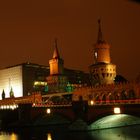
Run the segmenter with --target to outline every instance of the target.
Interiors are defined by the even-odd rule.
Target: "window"
[[[95,53],[95,59],[96,57],[96,60],[98,55],[96,51]]]

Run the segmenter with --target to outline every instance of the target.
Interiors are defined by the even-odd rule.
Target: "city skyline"
[[[140,48],[139,36],[140,30],[140,21],[139,17],[140,9],[140,5],[126,0],[120,1],[122,0],[115,1],[109,0],[105,1],[99,0],[94,0],[96,1],[89,0],[85,2],[84,0],[76,0],[78,1],[71,0],[65,1],[63,0],[50,2],[44,0],[39,3],[36,1],[27,1],[21,2],[14,0],[15,1],[3,2],[1,3],[0,14],[0,35],[1,57],[0,68],[2,68],[13,65],[18,64],[29,61],[29,62],[41,64],[45,65],[49,65],[49,61],[52,57],[53,49],[53,43],[55,38],[59,39],[58,40],[58,48],[61,56],[64,60],[64,66],[68,68],[77,69],[89,72],[88,68],[93,62],[93,44],[95,44],[97,39],[98,29],[98,25],[97,21],[100,17],[102,21],[102,30],[104,39],[110,44],[111,48],[111,62],[117,65],[117,74],[123,75],[127,79],[134,80],[140,72],[139,56]]]

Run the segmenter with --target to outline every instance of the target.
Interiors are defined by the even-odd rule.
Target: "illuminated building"
[[[101,29],[100,20],[98,21],[99,25],[99,29],[97,41],[94,47],[94,64],[90,66],[90,70],[92,82],[92,85],[97,85],[110,84],[114,83],[114,80],[116,76],[116,65],[115,65],[111,63],[110,52],[110,48],[109,44],[105,41],[103,39]]]
[[[37,64],[31,63],[24,63],[9,67],[0,70],[0,92],[1,94],[0,99],[4,98],[15,97],[20,97],[28,95],[35,91],[41,91],[42,94],[52,93],[59,92],[72,92],[74,88],[80,87],[89,84],[89,74],[82,72],[84,71],[68,69],[63,67],[64,62],[62,58],[60,58],[60,57],[57,46],[57,42],[55,40],[54,48],[53,57],[49,62],[49,66],[45,66]]]
[[[5,98],[12,97],[21,97],[29,94],[33,91],[36,90],[40,90],[40,91],[44,90],[46,84],[48,84],[45,81],[46,77],[49,73],[49,69],[47,66],[37,65],[39,64],[27,63],[24,63],[17,65],[5,68],[5,69],[0,70],[0,91],[1,95],[3,92],[3,97]],[[2,97],[2,96],[0,96],[0,100]]]
[[[75,87],[80,86],[85,84],[89,76],[89,75],[81,71],[77,70],[68,69],[64,68],[63,71],[64,74],[65,72],[65,76],[60,74],[58,77],[57,74],[52,74],[53,76],[50,75],[50,68],[47,66],[31,63],[24,63],[5,68],[0,70],[0,92],[1,94],[0,99],[8,98],[13,96],[14,97],[21,97],[30,94],[34,91],[41,91],[43,95],[44,94],[50,92],[47,86],[52,84],[50,83],[54,81],[51,80],[52,76],[55,81],[57,77],[59,80],[59,82],[62,81],[62,84],[64,80],[65,82],[63,86],[63,90],[60,91],[63,92],[61,91],[71,92]],[[48,82],[47,80],[49,79],[49,85]],[[54,65],[53,67],[56,65],[52,64]],[[47,77],[47,79],[46,81],[46,77]],[[56,86],[54,85],[53,85],[54,87]],[[54,92],[56,92],[57,91],[53,91]]]

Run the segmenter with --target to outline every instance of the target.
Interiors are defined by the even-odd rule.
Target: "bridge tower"
[[[64,74],[64,62],[62,58],[60,57],[57,45],[57,41],[55,38],[54,45],[54,49],[53,56],[51,60],[49,60],[50,70],[50,74],[47,78],[48,90],[48,92],[65,92],[67,83],[67,78]]]
[[[110,84],[114,83],[114,80],[116,76],[116,65],[115,65],[111,63],[110,50],[110,46],[103,38],[103,37],[101,29],[101,22],[99,19],[98,22],[99,27],[97,41],[95,45],[94,46],[94,63],[89,67],[90,69],[92,84],[93,85],[97,85]]]

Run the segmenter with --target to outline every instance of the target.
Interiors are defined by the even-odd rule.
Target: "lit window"
[[[97,52],[95,52],[95,58],[97,58]]]
[[[46,86],[47,84],[47,82],[39,81],[35,81],[34,84],[34,86]]]

